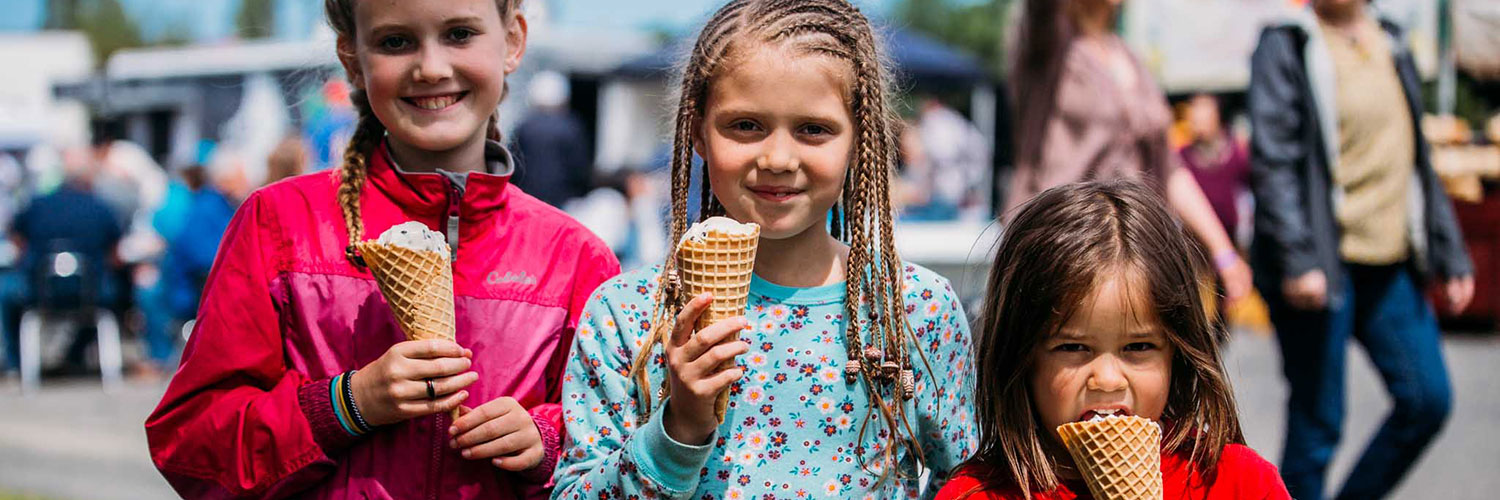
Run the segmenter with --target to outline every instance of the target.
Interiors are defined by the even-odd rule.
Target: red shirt
[[[1219,462],[1217,478],[1213,484],[1204,486],[1200,471],[1189,469],[1185,454],[1164,455],[1162,462],[1164,497],[1169,500],[1270,499],[1278,500],[1291,498],[1275,466],[1265,460],[1248,447],[1232,443],[1224,449]],[[936,500],[1008,500],[1025,498],[1014,485],[988,485],[960,470],[938,493]],[[1032,494],[1034,500],[1068,500],[1093,498],[1082,481],[1066,481],[1053,491]]]

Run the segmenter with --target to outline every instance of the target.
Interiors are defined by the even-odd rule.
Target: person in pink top
[[[520,64],[528,31],[517,0],[326,0],[340,58],[356,90],[350,97],[361,116],[338,172],[294,177],[254,192],[235,214],[208,279],[198,321],[166,394],[145,425],[154,464],[182,497],[193,498],[535,499],[548,497],[550,476],[560,454],[562,372],[584,303],[597,285],[619,273],[619,264],[605,245],[573,219],[510,185],[511,155],[499,144],[494,112],[505,92],[505,76]],[[452,254],[457,341],[407,341],[354,245],[411,220],[444,234]]]

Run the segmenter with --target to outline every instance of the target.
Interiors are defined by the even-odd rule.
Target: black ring
[[[435,400],[437,396],[431,379],[426,379],[426,384],[427,396],[429,400]]]

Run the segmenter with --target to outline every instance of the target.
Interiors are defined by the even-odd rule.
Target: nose
[[[1096,358],[1090,365],[1090,373],[1087,383],[1087,388],[1092,391],[1105,392],[1116,392],[1125,390],[1128,386],[1128,381],[1121,366],[1121,362],[1117,357],[1110,355],[1103,355]]]
[[[413,80],[423,83],[438,83],[452,76],[452,68],[442,46],[438,44],[426,44],[418,54],[418,59],[413,70]]]
[[[800,167],[800,162],[798,158],[795,146],[795,141],[786,133],[779,132],[773,134],[767,139],[765,149],[757,160],[757,168],[777,173],[794,171]]]

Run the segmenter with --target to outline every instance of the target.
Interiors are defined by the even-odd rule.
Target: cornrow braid
[[[840,202],[834,209],[832,235],[848,244],[850,251],[846,262],[845,345],[849,361],[844,372],[848,383],[862,382],[871,402],[858,439],[862,444],[872,423],[879,421],[889,430],[879,456],[881,482],[894,475],[905,479],[910,477],[896,466],[902,450],[911,450],[920,465],[924,460],[919,441],[904,407],[916,390],[909,350],[917,338],[907,323],[900,284],[904,280],[902,265],[894,246],[889,180],[896,157],[893,109],[887,67],[868,19],[846,0],[730,0],[703,26],[681,69],[671,164],[672,204],[669,241],[678,241],[688,228],[686,200],[691,181],[693,139],[703,117],[711,80],[737,52],[764,45],[787,44],[803,52],[849,62],[852,72],[849,97],[857,135]],[[638,411],[648,416],[654,403],[667,396],[666,386],[654,394],[645,368],[665,362],[656,349],[668,336],[684,303],[674,254],[664,261],[655,296],[648,337],[632,363],[631,376],[636,382]],[[712,194],[704,167],[700,219],[724,213],[724,208]],[[869,470],[862,448],[855,451],[864,469]],[[931,364],[920,355],[930,374]]]

